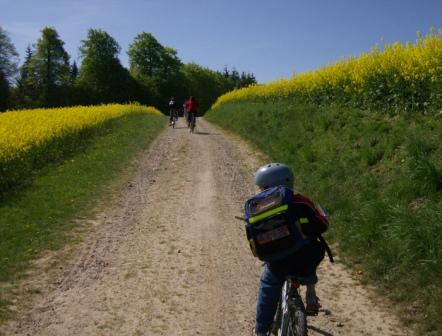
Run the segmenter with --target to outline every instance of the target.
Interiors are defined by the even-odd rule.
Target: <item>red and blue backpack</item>
[[[245,203],[245,223],[247,238],[254,256],[265,262],[270,262],[280,260],[300,249],[314,239],[318,238],[326,245],[320,234],[327,229],[328,220],[325,219],[326,224],[322,225],[322,221],[318,221],[321,225],[314,223],[309,223],[309,218],[300,213],[296,210],[305,205],[312,213],[309,217],[323,216],[322,209],[318,210],[313,203],[304,203],[310,200],[301,196],[296,199],[292,189],[285,186],[278,186],[267,189],[248,199]],[[330,257],[328,246],[326,246],[328,252]],[[298,202],[298,206],[294,204]]]

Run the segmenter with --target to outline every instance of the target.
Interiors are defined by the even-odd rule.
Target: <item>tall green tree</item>
[[[60,39],[56,30],[52,27],[46,27],[41,30],[42,35],[37,42],[34,53],[31,58],[28,75],[30,81],[34,83],[38,94],[38,105],[49,107],[64,105],[68,104],[68,92],[70,84],[70,71],[69,56],[64,47],[64,42]]]
[[[74,61],[71,67],[70,73],[71,81],[73,82],[77,79],[79,70],[77,65],[75,61]]]
[[[182,80],[183,80],[181,71],[182,63],[178,57],[175,49],[163,46],[151,33],[143,32],[135,37],[134,41],[129,47],[128,53],[131,73],[136,79],[144,85],[152,99],[151,99],[156,106],[164,109],[167,102],[170,96],[178,96],[183,89]]]
[[[161,67],[161,56],[162,46],[155,38],[152,34],[144,32],[135,36],[134,42],[130,44],[128,52],[130,68],[131,73],[136,77],[152,77],[158,74]]]
[[[25,59],[22,65],[19,70],[19,75],[17,79],[16,95],[17,99],[17,107],[23,108],[37,106],[38,96],[37,86],[36,81],[36,76],[32,74],[32,68],[31,63],[34,52],[29,44],[26,50]]]
[[[157,39],[150,33],[143,32],[135,37],[134,42],[129,47],[128,53],[131,73],[136,77],[145,76],[162,78],[176,75],[179,71],[182,64],[177,55],[177,51],[173,48],[165,47],[159,43]]]
[[[18,54],[7,33],[0,25],[0,111],[4,110],[11,106],[10,97],[10,84],[14,75],[16,74],[17,70],[18,58]]]
[[[90,29],[85,40],[82,41],[79,49],[82,60],[77,81],[77,84],[83,93],[83,102],[85,98],[87,103],[122,102],[133,99],[134,83],[127,70],[121,64],[118,55],[121,49],[116,40],[106,32],[101,30]]]

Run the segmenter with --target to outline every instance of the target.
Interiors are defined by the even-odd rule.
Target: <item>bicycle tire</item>
[[[195,126],[196,122],[196,117],[194,116],[191,117],[190,128],[190,133],[194,133]]]
[[[289,313],[288,336],[306,336],[308,331],[307,330],[307,320],[306,316],[305,307],[301,298],[298,294],[291,299],[291,301],[289,304]]]
[[[298,291],[296,289],[288,295],[289,288],[288,282],[285,282],[281,293],[281,298],[279,302],[275,318],[274,327],[271,331],[273,335],[282,336],[306,336],[308,332],[307,327],[307,318],[304,304]]]

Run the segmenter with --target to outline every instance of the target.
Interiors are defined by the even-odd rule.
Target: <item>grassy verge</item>
[[[34,176],[32,183],[25,188],[21,188],[2,200],[0,204],[0,282],[13,281],[23,276],[29,267],[31,261],[42,255],[42,251],[58,249],[64,245],[69,238],[69,231],[74,225],[74,219],[87,214],[97,204],[97,200],[105,194],[108,186],[121,174],[136,154],[152,141],[167,121],[164,117],[152,114],[136,114],[108,121],[100,132],[62,162],[47,165]],[[7,318],[9,314],[7,307],[9,302],[3,297],[0,301],[0,321]]]
[[[332,215],[332,226],[328,236],[338,243],[347,262],[364,269],[366,279],[377,283],[382,290],[397,303],[404,321],[412,323],[418,322],[426,334],[442,334],[442,164],[442,118],[413,115],[389,117],[384,114],[346,108],[299,105],[293,100],[288,99],[271,102],[234,102],[223,104],[206,114],[207,119],[239,134],[253,142],[274,160],[287,163],[295,170],[295,184],[297,188],[318,200]]]

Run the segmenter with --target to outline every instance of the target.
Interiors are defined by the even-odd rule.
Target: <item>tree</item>
[[[240,76],[238,71],[234,68],[230,72],[227,67],[228,66],[224,67],[223,74],[222,72],[223,77],[227,78],[232,86],[230,89],[235,88],[240,88],[248,86],[257,83],[255,76],[251,73],[247,73],[243,71]]]
[[[237,68],[233,68],[231,72],[230,77],[232,80],[235,86],[235,88],[237,88],[239,87],[240,77],[239,72],[235,69]]]
[[[56,30],[51,27],[46,27],[41,30],[42,35],[37,42],[35,51],[31,58],[28,71],[28,80],[34,84],[36,88],[38,96],[38,105],[50,107],[63,105],[67,105],[67,91],[70,85],[70,73],[69,56],[64,49],[64,42],[60,39]]]
[[[0,26],[0,112],[10,107],[10,84],[14,75],[16,74],[17,70],[18,58],[18,54],[8,35],[6,31]]]
[[[160,108],[165,109],[167,101],[170,96],[179,96],[178,92],[182,90],[182,75],[180,71],[182,64],[177,55],[177,51],[173,48],[165,47],[158,42],[152,34],[144,32],[135,37],[134,41],[130,46],[128,52],[130,67],[130,71],[133,76],[146,87],[155,105]]]
[[[30,45],[28,45],[26,51],[25,59],[22,66],[20,68],[20,75],[17,81],[20,82],[28,79],[29,78],[29,74],[31,70],[31,62],[33,54],[34,53]]]
[[[223,70],[222,74],[225,78],[229,78],[230,77],[230,73],[227,66],[225,66]]]
[[[161,57],[162,45],[149,33],[144,32],[135,36],[134,42],[130,45],[127,53],[129,57],[130,71],[136,77],[152,77],[160,73],[161,65]]]
[[[216,72],[193,63],[184,65],[183,70],[186,80],[185,82],[187,90],[187,96],[191,95],[196,97],[200,103],[200,108],[201,112],[207,111],[215,101],[217,97],[234,87],[230,78],[226,78],[224,74],[219,72]]]
[[[134,84],[127,70],[122,66],[118,57],[121,48],[113,37],[106,32],[101,30],[89,29],[87,39],[82,41],[79,49],[82,60],[77,81],[77,84],[83,93],[83,103],[123,102],[131,100],[133,93],[127,87],[133,88]]]
[[[182,63],[178,57],[177,52],[174,48],[164,47],[162,51],[162,73],[159,74],[163,76],[163,78],[170,78],[176,76],[179,72],[182,65]]]
[[[0,72],[0,112],[1,112],[7,109],[10,105],[10,96],[8,80],[2,72]]]
[[[18,107],[31,107],[36,103],[38,99],[36,86],[36,82],[33,81],[37,79],[35,75],[31,75],[32,69],[31,65],[32,57],[34,53],[29,44],[26,50],[25,60],[19,70],[19,75],[17,79],[17,99]]]
[[[177,51],[174,49],[162,46],[155,38],[152,34],[144,32],[135,37],[134,42],[129,47],[128,53],[131,73],[133,73],[135,77],[141,77],[145,76],[162,78],[176,75],[179,71],[182,64],[177,55]]]
[[[70,72],[70,77],[72,82],[73,82],[77,79],[79,70],[78,71],[78,67],[75,61],[74,61],[71,67]]]
[[[242,72],[240,78],[238,87],[246,87],[257,83],[255,76],[253,74],[249,73]]]

